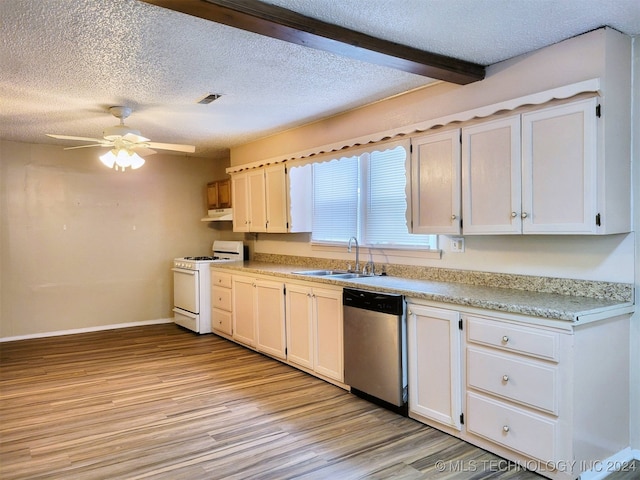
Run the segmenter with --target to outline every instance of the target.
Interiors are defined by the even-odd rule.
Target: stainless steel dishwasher
[[[351,392],[359,396],[404,415],[407,416],[406,327],[405,302],[401,295],[388,294],[345,288],[343,292],[344,326],[344,371],[345,383],[351,387]]]

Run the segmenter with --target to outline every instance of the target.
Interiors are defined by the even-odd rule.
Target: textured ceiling
[[[156,142],[196,144],[196,156],[226,157],[230,147],[429,84],[430,79],[267,38],[133,0],[0,0],[0,135],[2,139],[35,143],[75,144],[45,137],[49,133],[100,138],[103,129],[118,123],[108,112],[109,105],[125,105],[134,108],[128,124]],[[640,35],[640,1],[628,0],[269,0],[270,3],[328,22],[399,43],[477,63],[487,65],[528,52],[605,25],[631,35]],[[196,102],[209,93],[221,93],[222,97],[207,106]]]

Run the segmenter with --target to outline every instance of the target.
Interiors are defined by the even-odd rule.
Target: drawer
[[[227,288],[231,288],[232,284],[231,279],[231,274],[215,271],[211,271],[211,287],[215,286]]]
[[[549,360],[558,361],[559,337],[556,333],[530,327],[515,325],[510,323],[491,320],[481,317],[467,316],[467,341],[500,348],[509,351],[530,355]]]
[[[554,365],[543,364],[542,362],[495,351],[491,351],[468,347],[466,359],[467,386],[474,388],[535,408],[558,415],[557,399],[559,395],[557,371],[558,367]]]
[[[231,289],[214,286],[212,289],[212,294],[211,303],[212,307],[230,312],[232,303],[232,291]]]
[[[211,311],[211,316],[212,330],[215,332],[220,332],[230,336],[232,335],[232,316],[231,312],[212,308]]]
[[[557,420],[552,420],[474,393],[467,392],[467,431],[530,457],[546,462],[555,461],[556,443],[558,424]]]

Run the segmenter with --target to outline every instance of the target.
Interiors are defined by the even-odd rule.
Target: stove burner
[[[204,261],[209,261],[216,260],[220,257],[210,256],[197,256],[193,257],[184,257],[185,260]]]

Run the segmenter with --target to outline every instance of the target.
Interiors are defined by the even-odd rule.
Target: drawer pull
[[[504,376],[503,374],[502,381],[504,382],[508,382],[509,378],[509,376],[505,374]]]
[[[507,342],[508,344],[509,338],[509,337],[505,335],[505,336],[502,337],[502,342],[506,344]]]
[[[508,433],[510,429],[508,425],[504,425],[503,428],[503,432]]]

